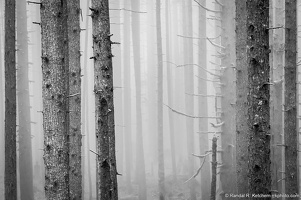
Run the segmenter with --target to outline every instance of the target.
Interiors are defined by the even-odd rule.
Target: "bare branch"
[[[28,4],[31,4],[29,3],[34,4],[41,4],[41,2],[39,2],[27,1]]]
[[[210,123],[212,127],[216,128],[220,127],[225,123],[223,122],[216,124]]]
[[[196,173],[190,178],[183,183],[185,183],[189,182],[189,181],[197,176],[202,168],[205,162],[206,158],[205,156],[201,165],[198,169]]]
[[[99,154],[91,150],[88,150],[95,154],[99,156],[101,156]]]
[[[204,39],[206,38],[201,38],[188,36],[178,35],[180,34],[176,35],[179,37],[191,39]]]
[[[122,10],[135,13],[146,13],[148,12],[136,11],[131,10],[124,8],[121,8],[117,9],[108,9],[111,10],[120,10],[121,11]]]
[[[199,1],[194,0],[194,2],[195,2],[201,7],[207,11],[216,13],[220,13],[221,11],[212,10],[205,7],[198,2]]]
[[[216,3],[222,7],[224,7],[224,5],[217,0],[215,0]]]
[[[218,80],[212,80],[203,78],[196,75],[195,76],[202,80],[213,82],[221,82]]]
[[[217,77],[221,77],[218,75],[213,73],[202,67],[197,64],[187,64],[183,65],[177,65],[177,67],[193,66],[197,66],[210,74]]]
[[[212,95],[198,94],[194,94],[184,93],[191,96],[195,96],[208,97],[222,97],[222,95]]]
[[[223,49],[224,49],[226,48],[222,46],[213,42],[207,37],[207,39],[213,46]]]
[[[191,154],[194,156],[199,158],[203,158],[211,154],[211,152],[206,153],[208,154],[201,155]]]

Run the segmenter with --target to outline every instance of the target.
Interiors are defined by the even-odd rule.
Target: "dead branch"
[[[210,123],[212,127],[216,128],[220,127],[225,123],[223,122],[216,124]]]
[[[27,1],[28,4],[31,4],[29,3],[34,4],[40,4],[41,6],[41,2],[39,2]]]
[[[95,154],[99,156],[100,156],[100,155],[92,150],[88,150]]]
[[[180,115],[181,115],[191,118],[214,118],[212,119],[221,118],[219,117],[213,117],[207,116],[209,117],[205,116],[194,116],[183,113],[178,111],[163,103],[163,105],[164,105],[174,112]]]
[[[276,29],[285,28],[283,26],[279,26],[277,27],[272,27],[266,28],[270,30],[272,29]]]
[[[194,175],[184,182],[185,183],[189,182],[189,181],[197,176],[201,170],[205,162],[206,158],[205,156],[201,165],[198,169]]]
[[[203,78],[196,75],[195,76],[202,80],[206,81],[215,82],[219,82],[219,80],[212,80]]]
[[[197,64],[185,64],[183,65],[177,65],[177,67],[193,66],[196,66],[202,69],[212,75],[217,77],[221,77],[218,75],[213,73],[202,67]]]
[[[216,13],[220,13],[221,11],[212,10],[205,7],[198,2],[199,1],[194,0],[194,2],[195,2],[201,7],[207,11]]]
[[[198,131],[200,132],[196,132],[200,134],[204,134],[215,133],[213,134],[223,133],[220,131]]]
[[[121,10],[135,13],[146,13],[148,12],[136,11],[131,10],[124,8],[121,8],[117,9],[108,9],[111,10],[120,10],[121,12]]]
[[[203,158],[211,154],[211,152],[208,153],[203,155],[199,155],[193,154],[192,155],[199,158]]]
[[[195,96],[208,97],[222,97],[222,95],[212,95],[198,94],[194,94],[184,93],[191,96]]]
[[[217,0],[215,0],[216,3],[222,7],[224,7],[224,5]]]
[[[222,46],[213,42],[207,37],[207,39],[213,46],[218,47],[222,49],[224,49],[226,48]]]
[[[191,39],[206,39],[204,38],[192,37],[190,36],[176,35],[179,37]]]

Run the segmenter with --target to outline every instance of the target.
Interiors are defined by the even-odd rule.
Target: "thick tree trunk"
[[[69,110],[69,122],[68,126],[69,144],[69,190],[69,195],[71,199],[82,199],[82,188],[81,153],[82,140],[81,129],[81,76],[80,53],[80,0],[75,0],[73,1],[68,1],[67,3],[68,17],[67,22],[68,28],[68,32],[69,68]]]
[[[45,193],[47,199],[69,199],[69,152],[68,121],[68,117],[67,113],[68,109],[68,56],[67,28],[67,1],[55,0],[53,1],[41,0],[41,19],[42,41],[42,65],[43,81],[42,85],[43,91],[43,116],[44,138],[44,151],[45,175]]]
[[[297,56],[297,11],[296,13],[297,5],[297,0],[286,0],[285,3],[285,57],[284,78],[285,80],[284,85],[285,89],[284,96],[284,134],[285,156],[285,194],[299,194],[298,177],[299,176],[298,171],[298,145],[299,147],[298,133],[296,128],[297,126],[297,118],[296,120],[297,112],[296,99],[297,89],[296,84],[297,66],[296,62]],[[292,199],[299,199],[296,197]]]
[[[136,97],[136,176],[138,183],[139,187],[138,192],[139,199],[143,200],[147,198],[146,191],[145,165],[144,156],[143,133],[142,126],[142,122],[141,99],[141,79],[140,44],[140,13],[132,12],[132,34],[133,50],[135,75]],[[136,11],[140,11],[140,0],[132,0],[132,10]]]
[[[29,81],[28,77],[29,73],[28,50],[28,42],[27,21],[27,17],[26,0],[20,0],[16,2],[17,10],[17,41],[18,45],[17,58],[17,63],[18,67],[17,74],[18,79],[17,83],[18,97],[18,119],[19,124],[18,128],[19,144],[19,160],[20,182],[20,199],[33,199],[33,180],[32,157],[31,134],[31,119],[30,110],[29,87]]]
[[[110,32],[109,5],[108,0],[96,1],[98,0],[92,0],[91,17],[92,17],[93,43],[94,74],[94,86],[96,117],[96,129],[97,151],[97,179],[98,189],[97,187],[98,198],[102,200],[118,200],[117,185],[117,178],[115,150],[114,112],[113,91],[113,74],[112,61],[111,44],[112,44]]]
[[[216,198],[216,192],[217,176],[217,137],[213,137],[212,142],[212,164],[211,169],[212,173],[211,184],[211,191],[210,200],[215,200]]]
[[[8,200],[17,199],[17,187],[16,164],[16,61],[15,57],[16,53],[15,44],[15,9],[16,7],[15,0],[5,0],[5,58],[4,56],[5,64],[5,176],[5,183],[4,181],[5,189],[5,199]]]
[[[156,0],[156,19],[157,37],[157,41],[158,71],[158,119],[158,166],[159,188],[159,198],[160,200],[164,200],[165,198],[165,189],[164,184],[165,186],[164,163],[164,147],[163,142],[164,144],[163,133],[163,57],[162,46],[161,25],[161,4],[160,0]]]
[[[5,155],[4,151],[5,153],[4,145],[5,147],[4,130],[4,95],[4,73],[3,69],[4,63],[3,57],[4,53],[3,45],[4,37],[4,30],[3,26],[4,12],[4,0],[0,0],[0,49],[0,93],[1,97],[0,98],[0,188],[4,188],[4,173]],[[4,190],[0,190],[0,196],[4,196]]]
[[[131,127],[132,119],[132,115],[131,108],[132,110],[131,101],[131,76],[130,55],[130,51],[128,51],[128,49],[130,45],[130,16],[129,12],[124,12],[123,33],[124,42],[123,43],[123,56],[124,70],[124,76],[123,80],[124,90],[124,100],[123,104],[124,108],[124,122],[125,128],[124,126],[125,134],[125,164],[126,176],[125,178],[128,191],[131,192],[132,190],[131,178],[132,178],[132,142],[132,125]],[[129,0],[125,0],[124,3],[124,7],[126,8],[130,8],[131,6],[131,1]]]
[[[237,149],[238,193],[263,194],[270,194],[271,181],[270,166],[270,135],[269,124],[270,120],[269,109],[269,74],[270,70],[269,63],[269,1],[237,0],[236,3],[237,9],[236,16],[237,22],[236,26],[237,36],[236,50],[237,56],[237,143]]]
[[[207,47],[206,34],[207,30],[206,21],[206,12],[203,8],[199,7],[199,35],[200,39],[198,43],[198,65],[206,69],[207,67]],[[206,153],[209,149],[208,132],[207,134],[208,128],[208,118],[200,118],[198,126],[200,132],[199,136],[200,154],[202,155]],[[201,189],[202,199],[210,199],[210,186],[206,180],[210,180],[210,163],[208,159],[204,164],[202,169],[200,173],[201,175]],[[202,94],[207,95],[207,73],[199,67],[198,72],[198,94]],[[198,99],[198,116],[204,116],[208,115],[208,102],[206,96],[201,97],[201,95]],[[206,0],[200,1],[201,5],[206,6]],[[200,164],[203,162],[202,160]]]
[[[236,189],[235,156],[234,157],[235,149],[235,106],[232,104],[235,103],[235,73],[234,69],[235,65],[235,20],[234,22],[235,14],[235,0],[224,0],[221,15],[222,23],[221,44],[226,48],[222,51],[225,55],[221,60],[221,64],[224,68],[221,78],[221,83],[223,86],[221,89],[221,96],[222,94],[221,102],[222,112],[223,112],[221,121],[224,122],[222,128],[221,141],[220,139],[223,152],[221,156],[223,166],[220,169],[220,176],[222,187],[223,194],[221,198],[226,199],[225,194],[235,193]]]

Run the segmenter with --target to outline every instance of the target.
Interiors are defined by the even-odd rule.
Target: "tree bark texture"
[[[82,184],[81,161],[81,148],[82,144],[81,125],[81,76],[80,53],[80,0],[67,1],[68,20],[67,22],[68,28],[68,38],[69,74],[69,95],[68,99],[69,113],[69,122],[68,126],[69,132],[68,131],[69,138],[69,190],[70,198],[76,200],[82,199]]]
[[[284,79],[284,134],[285,156],[285,194],[299,194],[298,175],[298,148],[299,140],[297,128],[297,120],[296,118],[297,114],[296,99],[297,89],[296,85],[297,75],[297,66],[296,62],[297,58],[297,11],[296,13],[297,5],[297,0],[286,0],[285,3],[285,56]],[[297,197],[292,199],[299,199]]]
[[[15,44],[15,12],[16,4],[14,0],[5,0],[5,48],[4,46],[5,54],[4,58],[5,66],[5,176],[4,184],[5,188],[5,200],[12,200],[17,199],[17,185],[16,162],[16,61],[15,57],[16,53]]]
[[[216,190],[217,174],[217,137],[213,137],[212,142],[212,162],[211,160],[212,164],[211,169],[212,173],[211,184],[211,191],[210,200],[215,200],[216,198]]]
[[[269,0],[248,0],[244,1],[238,0],[236,2],[237,10],[236,14],[237,24],[236,23],[237,39],[236,49],[237,57],[237,141],[237,147],[238,193],[265,194],[270,194],[271,181],[270,166],[270,129],[269,124],[270,120],[269,107],[269,74],[270,70],[269,63]]]
[[[20,199],[34,199],[33,194],[33,172],[32,163],[31,126],[30,104],[29,89],[29,81],[28,76],[29,72],[28,51],[28,42],[27,21],[27,17],[26,0],[20,0],[16,2],[17,10],[17,41],[18,45],[17,58],[17,67],[18,65],[17,75],[18,79],[17,83],[18,97],[17,95],[18,105],[18,112],[19,124],[18,128],[19,156],[19,160],[20,182]]]
[[[40,9],[41,13],[42,47],[42,63],[43,83],[42,82],[43,107],[44,148],[45,178],[45,194],[47,199],[69,199],[69,156],[68,113],[68,60],[67,22],[67,1],[56,0],[52,1],[42,0]]]
[[[110,28],[109,9],[109,4],[108,0],[92,0],[91,16],[92,18],[93,51],[94,67],[94,85],[96,117],[96,129],[97,151],[97,170],[98,174],[97,183],[98,186],[97,191],[99,199],[104,200],[118,200],[117,185],[117,178],[115,148],[114,114],[113,91],[113,76],[112,61]]]
[[[223,87],[221,87],[221,96],[222,94],[221,102],[222,112],[223,112],[221,121],[225,123],[222,125],[221,144],[223,151],[221,157],[223,165],[220,169],[220,176],[223,194],[221,198],[226,199],[225,194],[236,193],[236,183],[235,160],[235,108],[234,104],[236,100],[235,95],[235,69],[234,71],[235,63],[235,19],[235,0],[224,0],[222,9],[221,18],[222,29],[221,38],[221,45],[226,48],[223,51],[224,55],[221,60],[221,64],[224,68],[222,71],[220,80]]]

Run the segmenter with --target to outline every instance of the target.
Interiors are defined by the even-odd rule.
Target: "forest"
[[[0,200],[168,200],[301,199],[300,150],[301,117],[300,96],[301,72],[297,69],[300,64],[301,2],[296,0],[0,0]]]

